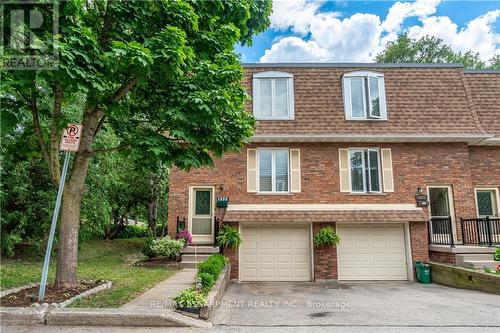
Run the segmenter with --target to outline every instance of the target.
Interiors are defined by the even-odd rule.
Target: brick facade
[[[357,195],[339,192],[338,149],[353,146],[360,147],[360,143],[308,143],[268,144],[249,145],[249,147],[271,146],[297,148],[301,149],[301,172],[302,186],[301,193],[282,195],[262,195],[246,192],[246,148],[239,153],[231,153],[216,161],[214,168],[201,168],[185,172],[174,169],[171,174],[169,206],[169,233],[174,233],[176,217],[188,217],[188,195],[190,186],[214,185],[216,196],[228,196],[231,204],[242,204],[299,203],[303,204],[332,203],[401,203],[410,204],[415,203],[414,195],[418,187],[425,188],[430,185],[451,185],[456,218],[476,217],[474,194],[474,185],[500,186],[500,174],[495,167],[499,165],[500,147],[470,147],[461,143],[386,143],[363,145],[369,147],[391,148],[392,152],[395,192],[376,195]],[[331,250],[321,249],[314,251],[314,272],[317,279],[337,279],[336,252],[333,247]],[[429,260],[427,227],[425,223],[410,223],[410,235],[413,260]],[[238,276],[238,252],[231,249],[225,249],[225,253],[232,261],[231,277],[235,280]],[[225,210],[217,208],[216,215],[223,218]],[[461,240],[460,227],[457,222],[457,237]],[[315,229],[318,224],[314,223]]]
[[[429,252],[429,258],[431,261],[445,263],[454,265],[456,263],[456,259],[455,254],[446,252],[430,251]]]

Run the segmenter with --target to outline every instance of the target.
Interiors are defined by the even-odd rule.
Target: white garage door
[[[253,226],[242,226],[242,240],[240,256],[240,279],[243,281],[311,281],[311,261],[310,230],[310,226],[283,226],[275,227]]]
[[[341,239],[338,249],[338,275],[339,280],[408,280],[407,268],[406,249],[403,225],[397,224],[395,225],[373,226],[362,225],[356,226],[348,226],[338,225],[337,232]]]

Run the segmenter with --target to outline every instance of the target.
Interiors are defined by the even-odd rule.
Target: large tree
[[[484,62],[479,58],[479,54],[468,51],[464,53],[455,51],[441,39],[433,36],[425,36],[418,39],[412,39],[406,34],[400,34],[396,40],[388,43],[383,51],[376,56],[375,61],[379,63],[457,63],[461,64],[466,68],[474,68],[478,69],[487,68],[500,68],[500,63],[498,55],[488,62]]]
[[[254,118],[243,109],[247,95],[241,84],[243,70],[233,49],[236,43],[249,44],[253,34],[263,31],[269,24],[271,0],[220,0],[206,1],[172,0],[142,1],[120,0],[69,0],[59,2],[59,35],[57,41],[59,52],[59,67],[52,71],[14,71],[2,73],[2,105],[30,112],[41,152],[47,163],[52,183],[57,186],[60,176],[59,138],[66,121],[65,111],[75,100],[75,95],[83,99],[80,116],[75,120],[83,125],[80,149],[74,156],[63,195],[59,233],[56,285],[61,288],[76,285],[78,235],[81,201],[89,163],[95,154],[118,150],[126,150],[131,158],[145,164],[157,165],[159,161],[183,168],[197,167],[212,164],[212,158],[242,146],[251,135],[254,127]],[[97,149],[93,144],[103,127],[110,127],[119,138],[119,144]],[[52,27],[46,26],[48,34]]]

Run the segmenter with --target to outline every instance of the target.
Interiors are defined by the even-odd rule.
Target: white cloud
[[[401,30],[401,25],[406,18],[415,16],[420,18],[424,18],[429,16],[435,13],[439,4],[442,0],[418,0],[414,2],[397,2],[390,8],[386,18],[382,24],[382,29],[390,33],[393,32]]]
[[[411,37],[416,38],[426,35],[432,35],[441,38],[455,50],[460,51],[472,50],[479,53],[483,60],[489,60],[495,53],[499,53],[500,35],[495,33],[493,26],[500,14],[500,10],[492,11],[469,22],[462,30],[449,17],[433,16],[442,0],[417,0],[413,2],[397,2],[392,5],[387,14],[385,20],[374,14],[357,13],[349,17],[344,18],[337,12],[321,12],[322,2],[312,2],[307,0],[287,1],[275,1],[273,3],[273,13],[271,17],[271,27],[277,30],[285,30],[290,29],[299,36],[287,37],[277,40],[265,53],[260,59],[261,62],[320,62],[337,61],[350,62],[373,61],[374,56],[381,51],[388,42],[397,38],[397,34],[402,32],[407,31]],[[402,29],[405,19],[416,16],[420,23],[416,25]]]
[[[303,39],[296,37],[285,37],[278,42],[272,45],[271,49],[265,51],[265,53],[260,60],[263,62],[299,62],[303,61],[312,62],[322,62],[327,61],[328,57],[327,51],[321,47],[314,41],[304,41]]]
[[[454,50],[465,52],[470,50],[474,52],[479,52],[482,59],[487,60],[491,59],[494,55],[499,53],[500,49],[496,46],[500,43],[500,34],[495,33],[493,29],[493,25],[500,15],[500,10],[495,10],[487,13],[471,21],[463,28],[459,30],[457,25],[451,21],[449,17],[429,17],[422,20],[422,26],[413,26],[408,29],[408,35],[413,38],[419,38],[427,35],[431,35],[443,39],[444,42],[452,46]]]

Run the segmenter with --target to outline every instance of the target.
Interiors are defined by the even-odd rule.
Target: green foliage
[[[500,68],[500,62],[498,56],[491,59],[488,64],[481,60],[478,53],[473,53],[473,51],[468,51],[464,53],[460,52],[456,52],[448,45],[444,43],[442,39],[432,36],[425,36],[417,40],[409,38],[407,34],[400,34],[397,40],[388,43],[383,51],[376,56],[375,61],[381,63],[457,63],[461,64],[466,68]]]
[[[11,132],[3,130],[1,134],[0,163],[1,184],[0,191],[0,224],[1,232],[0,236],[1,254],[7,256],[13,256],[21,243],[29,243],[41,247],[45,242],[48,233],[56,193],[50,182],[46,165],[37,149],[36,139],[32,136],[33,130],[24,118],[23,123],[25,127]]]
[[[224,267],[226,263],[226,260],[224,256],[220,254],[212,254],[209,258],[198,265],[198,272],[201,273],[205,273],[209,274],[213,276],[215,281],[217,279],[220,273]]]
[[[322,227],[314,236],[313,240],[316,247],[319,247],[332,245],[336,245],[340,243],[340,238],[333,229],[332,227],[328,226],[324,227]]]
[[[152,258],[153,257],[163,256],[169,258],[174,259],[178,256],[185,245],[184,240],[180,239],[178,240],[172,239],[168,236],[153,240],[149,246],[152,253]]]
[[[72,207],[81,207],[81,240],[105,236],[110,229],[110,220],[122,224],[125,217],[135,214],[141,202],[159,196],[143,178],[155,180],[161,166],[165,169],[175,165],[183,169],[213,165],[213,160],[226,152],[240,149],[253,134],[256,119],[243,108],[249,97],[242,85],[243,71],[234,47],[237,43],[250,44],[253,35],[265,30],[269,24],[272,0],[152,1],[91,1],[69,0],[58,2],[60,32],[55,41],[59,54],[58,67],[53,70],[2,71],[0,85],[2,109],[2,124],[9,131],[28,128],[25,119],[40,123],[38,139],[31,129],[28,141],[41,146],[35,150],[37,163],[43,159],[51,167],[45,168],[46,174],[34,180],[49,184],[47,173],[59,173],[57,141],[64,126],[69,122],[81,123],[85,129],[80,152],[76,153],[73,160],[81,162],[71,165],[67,182],[79,188],[87,176],[82,202],[76,202]],[[6,187],[6,200],[2,199],[2,206],[24,201],[28,207],[9,207],[8,213],[20,214],[1,219],[9,235],[17,235],[24,239],[25,229],[37,229],[35,234],[44,235],[52,206],[44,196],[53,195],[50,191],[33,192],[25,182],[16,182],[23,188],[16,192],[9,189],[17,184],[13,182]],[[52,25],[47,23],[34,32],[36,36],[52,35]],[[102,150],[121,147],[121,152],[102,157]],[[12,158],[12,152],[7,159],[33,162],[32,158]],[[61,104],[57,101],[56,87],[61,87]],[[18,238],[12,236],[3,243],[12,245]],[[67,242],[61,245],[70,249],[74,244]],[[5,57],[16,51],[5,49]],[[80,214],[79,208],[68,213]],[[31,34],[29,26],[24,33]],[[54,107],[60,104],[60,112]]]
[[[216,278],[211,274],[204,272],[200,272],[202,273],[198,273],[197,276],[201,281],[202,287],[204,291],[210,291],[216,281]]]
[[[114,237],[116,239],[122,239],[139,238],[148,237],[150,233],[149,232],[149,228],[145,225],[126,225],[122,227],[121,227]]]
[[[190,288],[182,291],[177,294],[173,300],[177,303],[176,304],[177,308],[193,308],[202,307],[206,304],[206,300],[203,294],[197,292],[194,288]]]
[[[241,243],[241,236],[238,229],[230,226],[228,225],[223,225],[217,237],[217,241],[220,246],[224,247],[237,248]]]
[[[155,256],[155,254],[153,251],[152,246],[154,243],[155,239],[151,233],[150,233],[146,239],[145,238],[144,245],[142,251],[142,252],[147,258],[151,258]]]
[[[494,260],[496,261],[500,261],[500,248],[497,247],[494,254]]]

